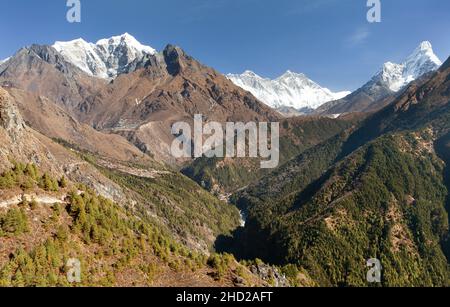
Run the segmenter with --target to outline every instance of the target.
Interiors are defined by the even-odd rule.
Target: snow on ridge
[[[346,91],[342,92],[334,93],[311,80],[307,76],[290,71],[286,73],[274,80],[261,77],[249,70],[240,75],[230,74],[227,77],[237,85],[250,92],[261,101],[274,108],[290,107],[299,110],[304,108],[311,109],[315,109],[327,102],[344,98],[351,93]],[[390,62],[386,62],[380,71],[364,87],[378,87],[379,82],[394,92],[398,92],[408,84],[425,74],[436,70],[442,65],[442,61],[435,55],[432,45],[429,41],[423,41],[419,45],[401,64]]]
[[[9,56],[8,58],[1,60],[0,61],[0,65],[6,62],[11,58]]]
[[[89,43],[84,40],[80,38],[70,41],[65,42],[57,41],[52,47],[62,54],[66,60],[70,62],[88,74],[102,78],[108,78],[106,65],[103,62],[96,50],[96,45]]]
[[[346,91],[337,93],[334,93],[328,89],[323,87],[311,80],[304,74],[288,71],[279,77],[273,80],[268,78],[264,78],[249,70],[241,74],[230,74],[226,76],[238,86],[252,93],[257,98],[269,106],[276,109],[286,107],[293,108],[298,110],[303,109],[315,109],[327,102],[345,97],[351,93]]]
[[[114,78],[131,63],[137,59],[141,59],[148,55],[154,55],[157,51],[151,47],[142,44],[129,34],[126,33],[122,35],[99,40],[97,43],[90,43],[80,38],[71,41],[63,42],[58,41],[52,46],[65,57],[65,59],[90,75],[105,79]]]
[[[95,44],[98,46],[108,46],[110,45],[117,46],[124,43],[133,48],[149,54],[155,54],[156,50],[152,47],[141,44],[138,40],[128,33],[124,33],[123,35],[118,36],[114,36],[108,39],[101,39]]]
[[[442,61],[436,56],[433,50],[432,45],[429,41],[424,41],[400,64],[389,62],[385,63],[382,69],[374,78],[374,82],[381,80],[392,92],[397,92],[413,81],[425,74],[438,69],[442,65]]]

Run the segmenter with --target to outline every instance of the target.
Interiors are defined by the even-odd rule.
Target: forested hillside
[[[247,213],[246,227],[235,232],[234,239],[221,239],[217,244],[224,250],[229,250],[244,258],[259,257],[271,263],[297,263],[325,285],[366,285],[364,261],[371,258],[379,258],[383,265],[383,286],[417,286],[448,285],[448,232],[448,197],[450,188],[448,178],[449,145],[448,134],[450,130],[449,61],[429,81],[419,85],[413,84],[391,105],[369,118],[358,128],[348,131],[305,152],[285,165],[268,177],[233,196],[233,200]]]

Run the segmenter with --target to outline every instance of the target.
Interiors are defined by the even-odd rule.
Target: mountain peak
[[[290,70],[287,70],[287,71],[277,79],[281,80],[291,78],[307,79],[307,76],[305,74],[301,73],[297,73]]]
[[[56,41],[54,45],[73,45],[78,44],[76,45],[81,45],[90,44],[84,40],[85,39],[79,38],[78,38],[73,40],[67,41]]]
[[[242,75],[244,76],[255,77],[259,77],[256,73],[250,70],[245,70],[247,71],[244,71]]]
[[[416,53],[422,51],[422,52],[426,51],[425,52],[429,51],[433,52],[433,45],[428,41],[425,41],[421,42],[414,52]]]
[[[127,32],[122,35],[101,39],[94,44],[87,42],[82,38],[66,42],[55,42],[53,47],[64,56],[66,60],[90,75],[97,77],[106,79],[110,78],[114,78],[119,74],[125,71],[127,66],[136,60],[142,59],[146,56],[156,54],[156,50],[149,46],[143,45]]]
[[[422,41],[418,48],[418,49],[423,50],[432,50],[432,46],[431,42],[427,41]]]
[[[126,32],[123,34],[115,37],[118,38],[119,38],[127,40],[136,40],[134,36],[133,36],[127,32]]]
[[[432,44],[428,41],[423,41],[414,51],[404,62],[403,64],[406,65],[409,63],[414,62],[415,65],[422,65],[426,62],[431,62],[429,63],[436,65],[434,66],[438,66],[442,65],[442,61],[436,56],[433,50]]]
[[[183,68],[183,57],[185,57],[185,53],[184,52],[180,47],[174,45],[168,44],[170,45],[167,45],[163,52],[163,54],[167,67],[168,72],[173,76],[174,76],[182,72]]]
[[[100,39],[102,40],[97,41],[96,45],[99,46],[107,46],[108,48],[111,46],[128,45],[128,46],[147,53],[151,54],[155,54],[156,50],[149,46],[144,45],[139,42],[135,37],[126,32],[127,33],[121,34],[123,35],[114,36],[110,38]]]
[[[298,110],[303,109],[313,109],[329,101],[341,98],[349,94],[349,92],[332,93],[328,88],[323,88],[312,80],[308,79],[306,75],[289,70],[279,77],[273,80],[259,76],[251,71],[247,70],[243,74],[239,75],[228,74],[228,78],[238,86],[250,92],[261,101],[273,108],[293,108]]]
[[[381,80],[383,84],[393,92],[397,92],[403,88],[408,84],[426,73],[437,70],[442,64],[439,58],[433,52],[432,44],[428,41],[424,41],[419,44],[419,46],[400,64],[389,62],[385,63],[379,75],[374,77],[374,81],[377,82]]]

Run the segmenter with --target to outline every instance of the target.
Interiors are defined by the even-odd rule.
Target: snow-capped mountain
[[[409,83],[430,72],[437,70],[442,64],[441,60],[434,54],[432,46],[430,42],[424,41],[400,64],[389,62],[385,63],[382,68],[372,79],[350,95],[342,99],[325,104],[316,110],[317,113],[324,114],[339,114],[351,112],[372,112],[381,109],[387,103],[385,99],[405,88]]]
[[[128,33],[119,36],[115,36],[108,39],[101,39],[95,44],[87,42],[82,39],[78,39],[67,42],[55,42],[53,47],[65,57],[65,59],[89,74],[101,78],[114,78],[119,74],[123,72],[129,64],[136,60],[140,60],[148,54],[152,55],[157,52],[151,47],[143,45]]]
[[[372,82],[383,84],[393,92],[397,92],[403,88],[408,84],[423,75],[439,68],[442,64],[441,60],[434,54],[432,46],[430,42],[424,41],[415,49],[413,53],[409,56],[400,64],[389,62],[385,63],[382,69],[372,80]]]
[[[251,71],[247,71],[240,75],[232,74],[226,75],[231,81],[240,87],[250,92],[260,100],[269,106],[276,109],[287,108],[293,108],[298,110],[307,109],[314,109],[327,102],[345,97],[351,92],[345,92],[333,93],[328,89],[322,87],[304,75],[288,71],[277,79],[273,80],[261,77]]]

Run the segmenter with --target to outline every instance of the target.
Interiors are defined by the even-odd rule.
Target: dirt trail
[[[18,205],[19,204],[24,200],[30,201],[35,200],[37,203],[46,205],[61,204],[65,203],[64,199],[67,197],[65,195],[59,198],[53,196],[45,195],[26,194],[22,194],[11,198],[7,200],[0,201],[0,209],[4,209],[14,205]]]

